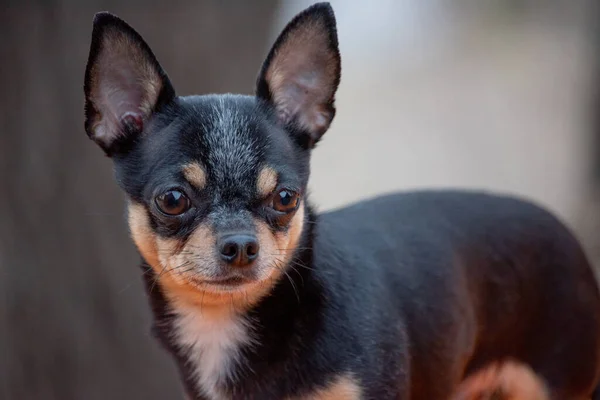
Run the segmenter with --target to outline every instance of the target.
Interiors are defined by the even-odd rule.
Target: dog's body
[[[306,199],[310,153],[335,116],[334,97],[341,75],[334,16],[329,5],[319,4],[303,12],[288,25],[269,54],[258,78],[256,96],[222,95],[179,97],[146,43],[132,28],[111,14],[97,15],[86,76],[86,131],[114,161],[117,180],[129,197],[129,226],[134,240],[144,260],[143,269],[155,319],[154,332],[176,361],[190,399],[341,399],[447,399],[463,378],[492,362],[510,358],[528,365],[547,383],[552,400],[589,397],[600,376],[600,298],[591,268],[574,237],[548,213],[522,200],[469,192],[422,192],[385,196],[325,214],[314,214]]]
[[[600,306],[594,277],[577,243],[561,224],[545,211],[519,200],[465,192],[423,192],[383,197],[310,218],[296,260],[291,282],[283,278],[272,293],[247,314],[240,316],[252,340],[245,339],[239,349],[238,367],[230,369],[233,378],[221,388],[233,399],[282,399],[329,387],[351,394],[330,397],[342,399],[444,399],[465,376],[493,361],[512,357],[530,365],[550,384],[554,399],[579,399],[590,393],[598,377],[600,354]],[[171,339],[177,320],[162,317],[165,309],[157,313],[160,338],[178,357],[191,394],[197,386],[193,360],[198,354],[178,347],[178,341]],[[155,290],[149,293],[156,300],[164,297]],[[146,274],[149,288],[155,280]]]

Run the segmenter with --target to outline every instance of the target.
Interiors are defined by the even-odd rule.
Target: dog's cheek
[[[282,272],[284,267],[290,260],[298,245],[303,230],[304,220],[304,206],[300,204],[300,207],[292,218],[287,232],[279,232],[273,233],[267,224],[261,221],[255,221],[259,240],[261,247],[260,253],[263,257],[262,268],[268,276],[268,278],[276,280]]]
[[[182,267],[181,274],[211,274],[211,270],[217,264],[216,253],[216,236],[212,227],[206,224],[201,224],[196,227],[187,240],[179,254],[178,261],[178,265],[187,263],[187,267]],[[192,262],[196,266],[192,270]]]
[[[297,247],[301,237],[304,225],[304,214],[305,210],[303,204],[301,204],[290,222],[287,232],[276,235],[277,246],[281,253],[285,254],[285,260],[288,261]]]
[[[166,274],[177,283],[181,285],[188,285],[190,278],[203,279],[213,273],[212,268],[216,265],[215,250],[216,238],[211,228],[203,224],[194,229],[194,230],[185,243],[172,239],[157,238],[158,255],[161,271],[161,280]]]
[[[280,251],[274,236],[268,224],[261,220],[255,218],[254,222],[257,238],[260,246],[259,267],[258,273],[260,281],[269,278],[274,278],[274,274],[281,270],[281,266],[283,263],[282,256],[282,252]]]
[[[180,247],[178,242],[173,239],[165,239],[158,236],[153,230],[151,226],[147,210],[144,205],[132,202],[128,206],[128,221],[131,235],[134,242],[140,253],[145,260],[161,278],[170,274],[170,266],[177,265],[178,262],[183,262],[181,253],[177,249]]]
[[[144,205],[138,203],[130,202],[128,205],[128,222],[131,236],[141,255],[152,268],[156,269],[160,264],[159,252],[156,235],[151,228],[147,211]]]

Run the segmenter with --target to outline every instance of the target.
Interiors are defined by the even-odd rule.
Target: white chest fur
[[[235,315],[220,316],[216,318],[209,318],[203,315],[199,309],[191,309],[177,310],[178,317],[175,322],[175,330],[178,343],[185,348],[189,355],[189,361],[196,376],[198,386],[209,399],[216,400],[225,399],[219,388],[221,383],[227,378],[235,378],[234,374],[239,362],[240,347],[245,344],[250,343],[251,339],[249,334],[248,323],[242,317]]]

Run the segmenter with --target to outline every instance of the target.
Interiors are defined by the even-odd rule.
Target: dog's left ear
[[[297,15],[285,28],[270,51],[258,77],[256,95],[274,106],[281,123],[294,132],[300,132],[300,141],[306,148],[312,148],[329,127],[335,113],[334,98],[340,80],[341,66],[334,13],[329,3],[317,3]]]
[[[85,74],[84,88],[85,96],[85,128],[88,135],[94,141],[110,156],[129,147],[143,131],[145,126],[153,114],[161,107],[174,99],[175,93],[170,81],[149,47],[139,34],[121,19],[109,13],[103,12],[96,14],[94,19],[91,46]]]

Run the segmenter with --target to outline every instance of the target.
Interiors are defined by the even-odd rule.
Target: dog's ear
[[[106,12],[96,14],[94,19],[91,46],[85,74],[84,88],[85,96],[85,128],[88,135],[94,141],[110,156],[134,142],[137,136],[141,134],[147,121],[158,108],[171,101],[176,96],[172,85],[147,44],[137,32],[121,19]]]
[[[341,66],[334,13],[329,3],[317,3],[297,15],[285,28],[276,41],[261,69],[257,82],[256,96],[274,105],[280,123],[296,132],[300,132],[301,142],[305,147],[312,148],[328,128],[335,114],[334,98],[340,80]]]

